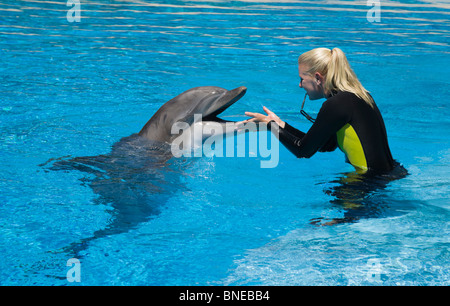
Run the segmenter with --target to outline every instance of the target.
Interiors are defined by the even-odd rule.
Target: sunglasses
[[[308,114],[303,110],[307,95],[306,93],[303,101],[301,107],[300,113],[304,116],[310,121],[313,123],[314,123],[316,119],[315,119]]]

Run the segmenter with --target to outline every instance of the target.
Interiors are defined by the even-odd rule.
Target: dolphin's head
[[[217,117],[220,114],[237,101],[246,93],[247,88],[243,86],[229,91],[225,89],[218,87],[200,87],[200,89],[205,90],[207,93],[203,99],[197,104],[194,110],[194,114],[202,114],[202,120],[207,121],[221,121],[223,120]]]
[[[178,122],[184,122],[191,126],[194,122],[194,115],[202,115],[195,117],[207,121],[223,122],[224,120],[216,117],[237,101],[245,94],[247,88],[243,86],[234,89],[230,91],[219,87],[211,86],[205,86],[203,87],[197,87],[186,91],[165,103],[152,117],[138,134],[150,140],[165,142],[169,143],[179,135],[171,135],[171,130],[173,125]]]

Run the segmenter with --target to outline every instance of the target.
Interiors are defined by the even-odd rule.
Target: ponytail
[[[353,93],[370,105],[373,106],[373,100],[366,89],[362,85],[359,81],[356,75],[350,66],[346,57],[342,50],[336,47],[332,50],[325,48],[317,48],[303,54],[299,57],[298,64],[304,64],[310,68],[308,73],[313,74],[317,72],[321,73],[325,78],[324,89],[328,94],[333,94],[333,91],[345,91]]]

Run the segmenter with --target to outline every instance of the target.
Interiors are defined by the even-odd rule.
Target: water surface
[[[446,1],[382,1],[380,23],[368,22],[366,1],[81,1],[81,22],[68,22],[66,1],[0,0],[0,147],[0,242],[0,285],[74,285],[66,280],[67,260],[75,256],[81,260],[81,285],[449,285],[449,146],[450,110],[447,100],[450,90],[449,54],[450,6]],[[304,92],[298,88],[297,55],[316,47],[339,47],[344,51],[364,86],[372,93],[384,117],[393,156],[406,167],[411,175],[361,196],[360,203],[377,206],[377,214],[367,215],[355,222],[326,226],[311,225],[311,220],[342,218],[349,210],[330,192],[354,169],[345,163],[342,152],[319,154],[308,160],[298,160],[281,146],[279,166],[262,170],[257,152],[250,152],[246,158],[205,158],[163,161],[142,159],[144,155],[127,147],[116,152],[113,147],[120,139],[137,132],[165,101],[192,87],[212,85],[230,89],[246,85],[248,94],[224,113],[228,119],[242,119],[244,111],[260,111],[264,104],[297,128],[306,131],[311,124],[297,114]],[[89,168],[51,170],[57,161],[96,156],[83,164]],[[316,115],[321,102],[307,102],[308,112]]]

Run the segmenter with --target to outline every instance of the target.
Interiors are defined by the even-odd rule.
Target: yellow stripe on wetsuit
[[[355,167],[365,171],[368,170],[367,163],[363,148],[360,140],[354,129],[350,124],[346,124],[345,126],[340,129],[337,133],[337,140],[339,147],[346,155],[349,162]]]

